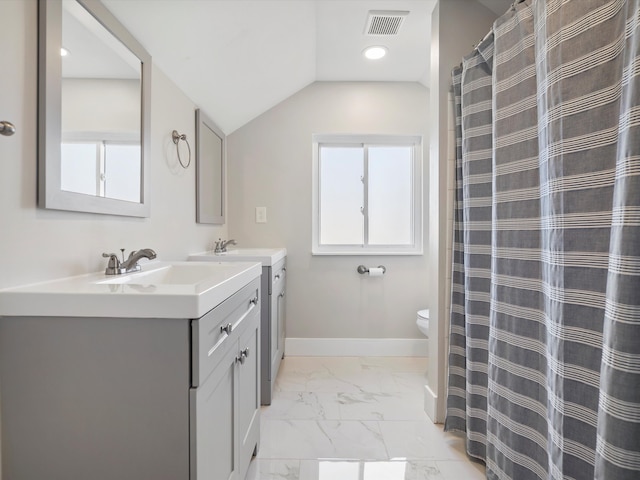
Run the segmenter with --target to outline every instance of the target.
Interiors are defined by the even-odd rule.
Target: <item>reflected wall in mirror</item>
[[[216,224],[225,224],[225,173],[226,151],[226,137],[219,127],[198,108],[196,114],[196,219],[197,223]]]
[[[45,208],[144,217],[149,215],[149,178],[145,174],[149,151],[150,83],[151,58],[145,50],[98,0],[39,0],[39,189],[38,206]]]

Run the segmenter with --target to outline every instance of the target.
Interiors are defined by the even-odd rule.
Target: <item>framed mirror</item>
[[[196,114],[196,219],[197,223],[216,224],[225,224],[225,174],[226,152],[226,137],[219,127],[198,108]]]
[[[42,208],[142,217],[148,217],[150,213],[149,183],[150,121],[151,56],[99,0],[39,0],[38,76],[38,206]]]

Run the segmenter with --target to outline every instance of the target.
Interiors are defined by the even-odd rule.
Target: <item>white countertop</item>
[[[97,273],[71,277],[40,283],[0,290],[0,316],[57,316],[90,317],[153,318],[199,318],[251,281],[261,275],[261,264],[254,262],[223,263],[219,262],[173,262],[152,261],[142,263],[140,272],[118,275],[108,275]]]
[[[250,261],[261,262],[263,266],[270,266],[275,264],[279,261],[286,257],[287,252],[285,248],[235,248],[223,253],[216,254],[214,251],[201,252],[201,253],[189,255],[188,260],[193,261],[243,262]]]

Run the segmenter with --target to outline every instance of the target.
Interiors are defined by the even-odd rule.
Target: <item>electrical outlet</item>
[[[267,212],[266,207],[256,207],[255,212],[255,219],[256,223],[267,223]]]

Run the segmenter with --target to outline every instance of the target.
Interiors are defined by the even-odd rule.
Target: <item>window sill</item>
[[[318,250],[312,249],[311,254],[314,256],[423,256],[423,250],[405,250],[401,251],[395,250],[343,250],[338,250],[338,249],[329,251],[325,250]]]

